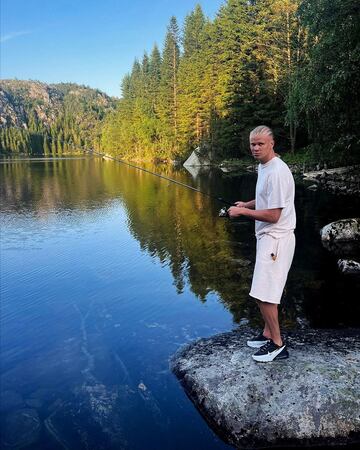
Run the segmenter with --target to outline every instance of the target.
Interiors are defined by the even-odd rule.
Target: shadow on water
[[[187,399],[168,369],[168,358],[184,343],[230,329],[246,318],[254,327],[260,324],[256,305],[248,297],[255,255],[254,224],[243,219],[234,221],[218,218],[220,202],[135,169],[109,161],[90,159],[1,164],[0,192],[2,201],[2,324],[1,328],[2,364],[2,386],[1,421],[4,448],[70,448],[181,449],[185,448],[210,449],[228,448],[210,431]],[[300,182],[297,186],[297,248],[282,307],[282,322],[289,328],[307,324],[313,327],[359,327],[358,280],[339,274],[336,269],[336,259],[321,246],[319,229],[329,221],[354,216],[359,209],[359,200],[308,191]],[[232,201],[253,198],[257,176],[251,173],[233,176],[214,170],[191,177],[185,170],[162,166],[148,168],[212,194]]]

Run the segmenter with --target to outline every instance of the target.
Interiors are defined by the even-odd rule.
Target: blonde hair
[[[265,135],[270,136],[274,141],[274,136],[272,131],[269,127],[264,125],[260,125],[253,129],[250,133],[250,137],[256,135],[264,134]]]

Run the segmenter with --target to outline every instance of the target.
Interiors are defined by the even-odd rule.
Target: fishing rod
[[[149,170],[142,167],[137,166],[133,164],[112,156],[106,155],[91,149],[90,150],[84,149],[84,151],[98,156],[104,158],[123,164],[136,169],[150,174],[166,180],[173,183],[192,190],[201,194],[207,196],[225,204],[229,206],[234,206],[234,203],[227,200],[221,197],[216,196],[200,190],[194,187],[168,177]],[[228,217],[228,212],[226,207],[223,207],[219,213],[219,217]]]

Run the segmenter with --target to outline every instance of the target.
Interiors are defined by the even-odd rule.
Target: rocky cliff
[[[97,90],[71,83],[48,84],[37,81],[3,80],[0,83],[0,151],[5,152],[40,153],[69,151],[69,145],[92,145],[98,137],[100,128],[99,126],[106,114],[115,108],[116,100]]]

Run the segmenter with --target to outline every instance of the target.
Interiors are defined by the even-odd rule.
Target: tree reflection
[[[219,203],[206,196],[128,166],[98,159],[68,160],[64,159],[47,162],[26,162],[1,164],[3,179],[1,186],[1,195],[6,208],[29,209],[39,216],[49,214],[58,209],[75,209],[100,208],[109,201],[120,198],[126,211],[128,228],[133,236],[140,244],[141,249],[170,268],[177,292],[182,293],[187,285],[202,302],[206,302],[208,292],[216,292],[225,306],[231,310],[236,321],[243,315],[248,293],[251,268],[249,251],[243,251],[236,241],[237,237],[232,235],[227,221],[217,217]],[[182,182],[189,182],[185,173],[170,166],[149,166],[148,169],[156,171]],[[211,194],[211,185],[203,180],[199,187]]]
[[[189,288],[201,302],[206,302],[210,292],[215,292],[225,307],[231,311],[235,322],[239,322],[242,317],[249,317],[255,324],[259,316],[256,305],[248,296],[255,254],[254,223],[245,220],[231,221],[217,217],[220,203],[210,197],[125,165],[96,158],[79,159],[57,159],[52,161],[11,163],[7,162],[0,164],[0,190],[3,214],[30,214],[39,219],[38,232],[42,232],[40,222],[64,210],[80,214],[87,210],[100,211],[114,201],[121,202],[125,212],[128,229],[142,250],[171,270],[176,290],[179,294]],[[358,291],[358,281],[344,277],[336,271],[336,262],[321,245],[318,231],[324,224],[336,219],[335,215],[342,211],[345,216],[351,217],[359,204],[353,199],[335,198],[324,193],[315,196],[300,185],[297,189],[297,246],[294,260],[287,284],[281,314],[283,324],[293,326],[297,319],[307,319],[313,326],[342,326],[346,324],[357,325],[359,315],[354,313],[359,306],[354,293]],[[217,172],[211,172],[193,181],[194,186],[204,192],[232,200],[249,199],[253,196],[256,177],[253,173],[235,177],[222,176]],[[148,169],[185,183],[191,183],[186,173],[171,166],[149,166]],[[339,298],[343,302],[340,312],[338,306]]]

